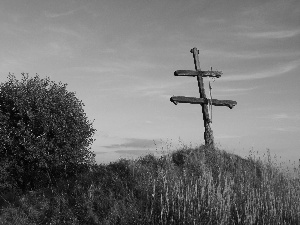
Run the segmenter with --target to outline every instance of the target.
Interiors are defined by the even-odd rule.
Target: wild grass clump
[[[0,224],[300,224],[300,179],[290,177],[273,163],[268,156],[267,160],[256,159],[251,154],[247,159],[216,149],[211,149],[203,146],[194,149],[186,147],[164,156],[157,158],[150,154],[135,160],[123,160],[107,165],[96,165],[72,178],[56,182],[57,186],[50,186],[23,193],[18,191],[1,193],[1,205]]]

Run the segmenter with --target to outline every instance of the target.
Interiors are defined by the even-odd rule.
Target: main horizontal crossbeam
[[[193,76],[209,77],[213,77],[220,78],[223,73],[220,71],[201,71],[185,70],[178,70],[174,72],[174,75],[177,76],[191,76],[195,77]]]
[[[210,100],[210,99],[199,98],[193,97],[178,96],[174,96],[170,98],[170,101],[174,103],[176,106],[178,103],[182,103],[199,104],[208,104]],[[211,101],[212,105],[217,106],[226,106],[232,109],[237,103],[236,101],[228,100],[224,100],[212,99]]]

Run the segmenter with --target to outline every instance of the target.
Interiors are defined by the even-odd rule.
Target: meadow
[[[300,224],[300,169],[295,167],[294,176],[289,176],[287,171],[272,160],[270,154],[264,160],[252,155],[245,159],[233,154],[217,149],[211,149],[204,146],[193,148],[185,147],[158,158],[150,154],[134,160],[122,159],[108,165],[94,165],[72,178],[59,180],[56,186],[50,186],[22,193],[17,190],[0,193],[0,224],[8,225],[13,224],[23,225],[46,224],[159,224]]]

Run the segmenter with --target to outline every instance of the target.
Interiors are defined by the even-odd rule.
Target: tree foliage
[[[23,190],[32,189],[45,178],[49,181],[53,182],[57,178],[68,175],[80,165],[89,165],[94,163],[94,155],[90,150],[89,146],[93,141],[92,137],[95,131],[83,110],[84,103],[76,98],[74,92],[68,92],[66,89],[67,84],[55,83],[48,78],[42,79],[37,75],[31,79],[25,73],[19,82],[14,75],[8,74],[8,81],[0,85],[0,172],[1,177],[0,181],[3,187],[3,178],[6,183],[13,183]],[[60,172],[64,169],[65,173]]]

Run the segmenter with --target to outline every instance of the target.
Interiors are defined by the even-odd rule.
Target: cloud
[[[13,74],[14,70],[12,69],[22,68],[23,65],[27,63],[24,59],[16,58],[18,57],[13,58],[9,58],[7,57],[6,59],[2,59],[0,63],[0,71],[3,72],[7,73],[8,76],[8,72],[12,72]],[[7,77],[2,77],[4,76],[2,74],[1,79]]]
[[[93,152],[97,155],[107,154],[109,152]]]
[[[280,113],[276,114],[273,114],[263,118],[269,118],[275,120],[289,119],[292,120],[300,120],[300,115],[289,115],[286,113]]]
[[[288,30],[276,31],[264,32],[260,32],[246,33],[242,35],[244,35],[251,38],[257,38],[274,39],[279,39],[288,38],[296,36],[300,34],[300,30],[298,29],[296,30]]]
[[[212,96],[217,95],[227,97],[232,96],[243,95],[248,94],[248,92],[252,91],[258,88],[259,87],[243,88],[221,88],[223,87],[214,88],[213,86],[212,91]]]
[[[225,135],[220,135],[216,136],[216,139],[230,139],[239,138],[243,136],[235,135],[229,135],[223,134]]]
[[[118,73],[118,74],[122,73],[122,74],[135,71],[133,72],[139,71],[145,69],[155,68],[158,66],[157,65],[147,62],[145,62],[137,60],[130,60],[132,61],[124,60],[116,60],[112,61],[109,61],[97,63],[98,65],[83,66],[73,67],[69,69],[74,70],[85,72],[106,73]],[[131,77],[132,79],[133,75],[131,73],[129,77]],[[112,51],[114,50],[110,50],[108,51]]]
[[[73,58],[74,56],[74,52],[72,48],[66,44],[64,43],[58,42],[54,42],[54,41],[46,44],[41,50],[43,50],[40,54],[48,55],[52,56]]]
[[[285,132],[299,132],[300,130],[300,126],[297,126],[299,122],[300,118],[300,114],[291,115],[286,113],[280,113],[276,114],[273,114],[268,116],[258,117],[264,119],[269,119],[273,120],[273,122],[274,126],[265,126],[259,127],[262,129],[274,131]],[[287,125],[290,124],[292,125]],[[277,127],[276,125],[277,123]]]
[[[97,130],[94,136],[97,137],[110,138],[110,135],[106,132],[101,130]]]
[[[300,130],[300,128],[298,127],[288,126],[290,127],[278,127],[273,129],[273,130],[281,132],[299,132]]]
[[[299,60],[295,61],[293,61],[281,66],[279,66],[276,68],[270,69],[272,70],[258,72],[249,74],[237,75],[224,76],[220,81],[242,81],[251,80],[260,79],[278,76],[282,75],[293,70],[299,66]]]
[[[156,96],[154,97],[159,96],[163,96],[166,90],[160,87],[153,87],[141,86],[143,87],[139,87],[132,91],[139,93],[142,96],[149,97]]]
[[[150,152],[148,151],[150,150],[118,150],[114,152],[118,153],[122,155],[125,155],[126,154],[139,156],[144,155]]]
[[[172,95],[167,93],[171,90],[175,90],[175,88],[178,92],[179,90],[184,91],[182,90],[186,91],[186,85],[191,83],[195,84],[195,80],[189,79],[181,80],[179,79],[175,80],[172,80],[172,82],[168,82],[148,81],[144,84],[139,85],[132,88],[131,91],[132,92],[136,95],[138,94],[139,96],[148,97],[160,97],[164,99],[169,99]]]
[[[272,50],[274,51],[267,52],[262,49],[253,48],[249,49],[241,49],[243,48],[237,49],[223,49],[219,48],[217,49],[212,48],[208,49],[204,49],[200,50],[200,55],[201,55],[213,58],[231,58],[236,60],[249,59],[263,59],[270,58],[268,59],[288,57],[299,58],[300,54],[300,52],[298,51],[276,51],[276,49]]]
[[[259,87],[253,87],[249,88],[221,88],[214,90],[217,92],[231,93],[234,92],[232,93],[241,92],[246,92],[251,91],[258,88]]]
[[[126,138],[126,143],[118,144],[113,144],[108,146],[104,146],[102,147],[109,148],[150,148],[154,146],[155,146],[155,140],[146,139],[132,138]]]
[[[45,17],[50,18],[56,18],[61,17],[68,16],[73,14],[80,9],[82,8],[77,8],[77,9],[65,11],[65,12],[58,13],[48,12],[47,11],[44,13]]]
[[[58,33],[60,35],[64,34],[65,35],[76,37],[76,38],[81,39],[83,38],[82,35],[75,31],[61,26],[60,27],[56,27],[53,26],[44,28],[46,31],[55,32],[53,33]]]
[[[212,56],[220,56],[228,58],[244,59],[248,59],[269,58],[273,58],[292,57],[299,57],[300,53],[298,52],[283,52],[285,51],[278,52],[274,52],[266,53],[256,50],[258,51],[254,51],[248,50],[246,51],[232,52],[228,51],[224,52],[220,51],[216,51],[215,53],[211,53]]]
[[[282,114],[275,114],[270,116],[271,119],[286,119],[290,117],[285,113],[280,113]]]

